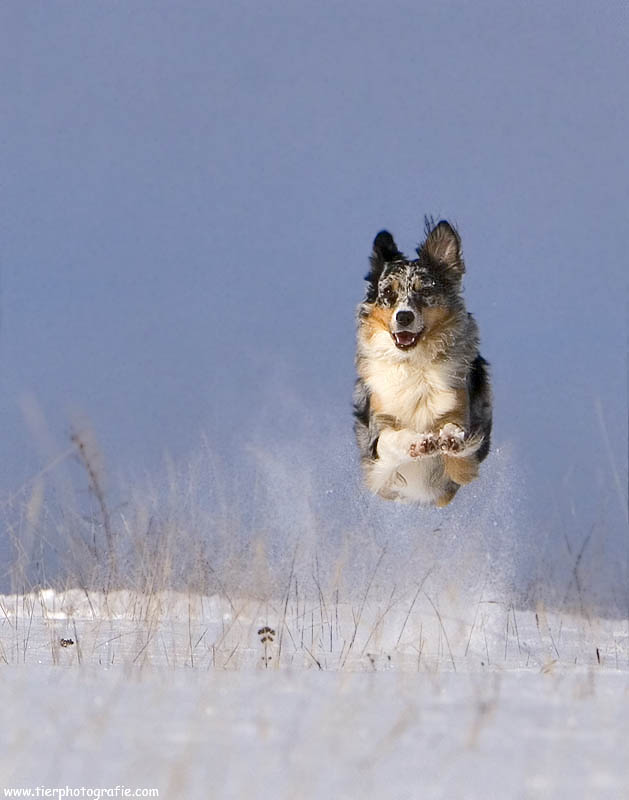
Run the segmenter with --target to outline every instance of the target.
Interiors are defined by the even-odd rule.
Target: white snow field
[[[324,469],[312,471],[275,451],[253,476],[200,462],[185,470],[174,467],[164,485],[148,491],[131,482],[120,507],[112,509],[90,455],[83,467],[89,476],[87,502],[58,483],[32,484],[5,512],[10,545],[0,604],[0,798],[22,790],[34,796],[150,796],[179,800],[270,797],[289,800],[317,798],[452,799],[624,798],[629,796],[629,625],[626,613],[621,504],[613,505],[594,523],[573,516],[530,524],[520,476],[503,447],[497,447],[480,480],[445,511],[399,507],[368,497],[347,480],[347,460],[330,447]],[[254,486],[250,497],[239,487]]]
[[[0,701],[3,712],[0,786],[6,789],[61,788],[73,792],[157,789],[164,798],[405,798],[625,798],[629,787],[629,630],[626,622],[519,609],[481,596],[465,609],[455,596],[432,598],[425,585],[401,596],[334,604],[322,595],[314,602],[293,594],[278,604],[185,594],[46,590],[0,597]]]

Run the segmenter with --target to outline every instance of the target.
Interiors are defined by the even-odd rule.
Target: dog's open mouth
[[[416,345],[420,337],[421,332],[400,331],[392,333],[392,335],[396,346],[401,349],[410,349]]]

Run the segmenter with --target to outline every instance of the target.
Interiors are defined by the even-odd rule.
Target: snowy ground
[[[629,783],[629,639],[626,621],[597,620],[505,607],[482,597],[467,606],[423,593],[353,604],[286,599],[276,604],[214,597],[204,598],[166,593],[150,596],[121,592],[106,595],[75,590],[63,593],[46,592],[0,598],[0,659],[4,662],[0,692],[3,715],[1,788],[155,788],[166,798],[481,798],[625,797]]]

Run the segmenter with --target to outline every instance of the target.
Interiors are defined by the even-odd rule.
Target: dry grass
[[[168,463],[164,484],[128,483],[123,496],[110,499],[102,456],[90,432],[77,430],[71,436],[72,448],[3,503],[10,550],[0,599],[0,662],[22,663],[44,653],[51,662],[158,664],[205,669],[266,668],[452,670],[521,668],[548,669],[555,665],[626,665],[628,624],[597,622],[588,604],[583,573],[592,534],[576,549],[565,539],[572,566],[562,607],[549,607],[539,595],[531,610],[487,556],[489,510],[473,528],[463,514],[435,527],[433,517],[426,517],[428,524],[402,541],[396,529],[381,530],[374,510],[362,502],[343,516],[343,535],[330,530],[330,520],[318,517],[309,504],[303,476],[293,479],[297,494],[279,498],[277,486],[257,475],[251,503],[241,485],[232,486],[209,448],[184,468]],[[54,475],[62,468],[70,471],[57,484]],[[285,469],[281,486],[292,488]]]

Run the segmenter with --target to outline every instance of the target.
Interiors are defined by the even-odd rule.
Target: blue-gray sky
[[[320,3],[94,2],[65,2],[3,4],[0,12],[2,111],[2,299],[0,416],[3,444],[0,486],[10,491],[48,459],[24,422],[20,398],[35,397],[61,450],[75,413],[91,419],[110,469],[155,469],[165,451],[184,459],[206,431],[218,450],[260,435],[290,443],[295,416],[338,422],[351,449],[350,395],[353,379],[354,315],[373,235],[387,226],[407,253],[418,243],[424,212],[456,222],[463,238],[468,306],[479,320],[484,352],[494,369],[496,443],[513,447],[537,512],[593,516],[620,499],[626,488],[626,250],[628,191],[627,11],[624,3],[374,2]],[[597,403],[610,437],[605,444]]]

